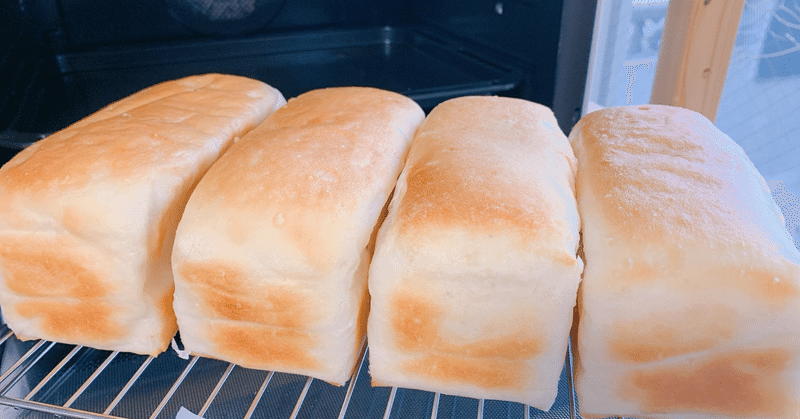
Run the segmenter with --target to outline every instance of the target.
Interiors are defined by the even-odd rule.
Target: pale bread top
[[[125,203],[131,198],[141,204],[170,198],[179,179],[206,170],[235,135],[243,135],[286,101],[278,91],[262,82],[242,77],[210,74],[158,84],[118,101],[23,150],[0,169],[0,215],[0,229],[37,230],[51,228],[57,223],[72,234],[88,241],[116,240],[105,236],[129,233],[132,226],[151,227],[149,217],[159,217],[156,234],[149,234],[149,252],[159,254],[165,236],[180,213],[149,214],[152,208],[144,208],[144,213],[127,220],[113,219],[108,210],[121,202],[123,195],[111,192],[110,185],[125,193]],[[106,201],[110,206],[88,205],[87,201]],[[37,206],[39,214],[29,213]],[[120,215],[130,208],[119,208]]]
[[[567,265],[575,265],[579,220],[575,206],[574,177],[576,161],[568,141],[554,141],[562,135],[551,110],[545,106],[519,99],[496,97],[463,97],[439,104],[424,122],[413,144],[403,175],[404,183],[390,217],[393,231],[399,240],[408,240],[429,235],[431,231],[461,229],[482,237],[497,233],[516,238],[511,251],[558,260]],[[496,256],[491,250],[485,248],[479,253],[490,259]],[[409,246],[421,254],[427,252],[424,247]],[[487,124],[470,123],[479,120],[492,120]],[[481,106],[481,102],[490,102],[493,106]],[[493,262],[486,260],[487,267]]]
[[[571,136],[581,168],[592,176],[579,176],[578,189],[583,191],[579,202],[585,223],[592,235],[584,237],[586,249],[589,242],[605,240],[626,264],[624,273],[610,280],[620,287],[628,281],[641,282],[652,278],[669,276],[669,271],[652,270],[652,266],[681,269],[693,259],[720,267],[728,266],[733,273],[742,268],[773,267],[779,270],[757,270],[743,277],[725,274],[679,286],[717,287],[732,281],[770,304],[779,304],[799,296],[796,281],[780,281],[781,276],[791,277],[800,260],[800,256],[785,228],[785,221],[764,180],[741,148],[702,115],[682,108],[659,105],[609,108],[586,115],[575,127]],[[658,253],[673,258],[672,262],[665,260],[628,267],[625,253],[646,254],[649,247],[659,248]],[[690,255],[681,248],[701,248],[705,253]],[[632,258],[635,265],[645,258]]]
[[[217,146],[227,141],[227,133],[245,133],[260,119],[255,115],[263,115],[261,119],[276,107],[284,103],[278,91],[262,82],[241,77],[209,74],[163,83],[147,88],[108,106],[23,150],[3,167],[1,181],[6,194],[13,193],[38,194],[57,189],[79,188],[96,178],[115,178],[122,182],[133,182],[154,168],[180,173],[185,160],[180,157],[191,150],[197,152],[210,148],[208,141],[215,141]],[[222,121],[236,120],[242,125],[232,127]]]
[[[240,141],[212,167],[191,198],[191,220],[200,220],[205,212],[215,218],[219,211],[232,210],[250,214],[257,218],[250,224],[245,216],[233,217],[224,228],[233,243],[248,242],[264,235],[275,238],[261,244],[261,252],[285,255],[274,260],[270,267],[296,277],[339,269],[344,261],[356,260],[367,245],[373,228],[401,170],[413,132],[425,116],[421,108],[409,98],[396,93],[371,88],[344,87],[314,90],[295,98]],[[192,258],[199,255],[187,247],[186,256]],[[186,226],[187,240],[193,235]]]

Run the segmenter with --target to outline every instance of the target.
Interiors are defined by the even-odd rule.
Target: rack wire
[[[233,418],[283,418],[386,419],[405,418],[549,419],[564,418],[579,419],[572,382],[571,358],[568,353],[559,384],[559,394],[553,407],[546,412],[518,403],[466,398],[402,388],[371,387],[368,371],[368,348],[363,347],[356,373],[346,385],[339,387],[308,377],[277,372],[252,370],[222,361],[194,356],[183,360],[171,349],[156,357],[98,350],[85,347],[43,341],[21,342],[3,325],[0,330],[0,392],[0,416],[13,418],[146,418],[153,419],[176,418],[182,408],[200,417],[210,419]]]

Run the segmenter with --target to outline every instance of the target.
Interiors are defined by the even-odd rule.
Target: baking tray
[[[392,419],[432,418],[523,419],[579,418],[572,383],[572,362],[568,353],[560,379],[558,396],[553,407],[546,412],[518,403],[467,398],[402,388],[371,387],[368,371],[368,348],[363,348],[356,374],[342,388],[301,375],[247,369],[222,361],[194,356],[184,360],[172,349],[155,357],[99,350],[78,346],[42,341],[21,342],[3,325],[0,364],[0,407],[0,415],[5,418],[176,418],[182,409],[207,419],[237,418]]]
[[[115,101],[160,82],[197,74],[222,73],[245,76],[266,82],[281,91],[287,99],[313,89],[342,86],[368,86],[401,93],[416,101],[427,112],[443,100],[466,95],[499,95],[518,96],[525,79],[524,73],[489,50],[464,40],[458,40],[429,28],[384,26],[374,27],[287,32],[242,39],[220,39],[154,44],[142,44],[55,55],[53,59],[33,63],[29,81],[20,81],[20,103],[0,109],[3,113],[13,111],[15,115],[4,115],[0,120],[11,120],[7,126],[0,126],[0,165],[31,143],[80,119]]]

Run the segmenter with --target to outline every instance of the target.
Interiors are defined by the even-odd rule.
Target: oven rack
[[[559,394],[553,407],[546,412],[519,403],[474,399],[401,388],[371,387],[368,371],[368,348],[362,348],[358,369],[349,382],[341,388],[310,377],[276,372],[252,370],[222,361],[195,356],[183,359],[171,349],[156,357],[108,351],[45,341],[20,342],[4,324],[0,330],[0,416],[7,418],[140,418],[145,419],[202,417],[208,419],[237,418],[332,418],[345,419],[354,418],[399,419],[420,418],[549,419],[564,418],[579,419],[572,380],[571,358],[568,353],[559,384]]]

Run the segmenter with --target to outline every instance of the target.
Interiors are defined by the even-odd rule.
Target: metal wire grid
[[[559,394],[553,407],[547,412],[517,403],[473,399],[400,388],[371,387],[368,372],[367,348],[363,348],[356,374],[345,386],[338,387],[304,376],[274,372],[251,370],[221,361],[194,356],[187,360],[180,359],[172,350],[155,357],[105,351],[44,341],[22,343],[4,326],[0,343],[0,405],[13,407],[17,418],[62,417],[95,419],[100,418],[175,418],[181,406],[201,417],[212,419],[229,418],[335,418],[339,419],[360,418],[379,419],[406,418],[549,419],[564,418],[579,419],[572,383],[571,357],[567,357],[559,386]]]

